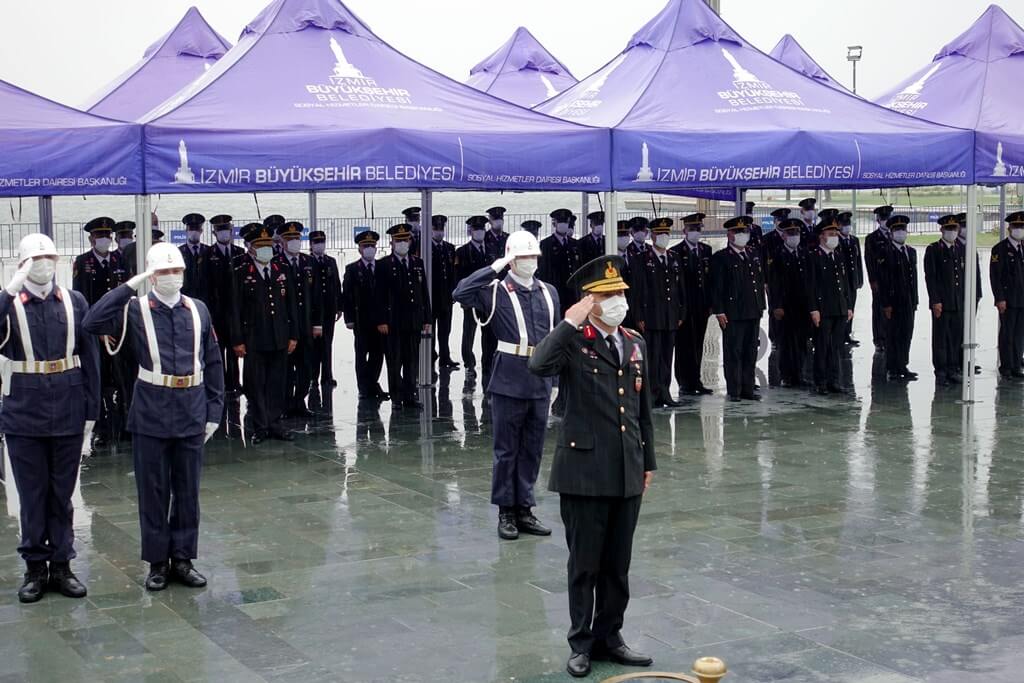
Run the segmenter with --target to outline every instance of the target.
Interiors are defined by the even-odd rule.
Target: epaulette
[[[637,331],[630,328],[624,326],[620,326],[620,332],[631,339],[635,339],[641,336]]]

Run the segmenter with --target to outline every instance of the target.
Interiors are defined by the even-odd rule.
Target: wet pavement
[[[556,495],[540,491],[537,514],[556,529],[553,538],[498,542],[489,494],[490,458],[489,414],[480,386],[465,386],[462,371],[439,378],[426,415],[355,403],[348,332],[339,328],[337,375],[332,414],[307,426],[294,444],[265,443],[252,448],[219,432],[207,450],[202,489],[202,530],[197,566],[211,581],[205,590],[143,591],[134,482],[128,452],[89,458],[76,501],[77,572],[89,584],[89,598],[75,602],[52,594],[36,605],[18,605],[17,501],[6,488],[0,552],[0,681],[563,681],[567,653],[566,554]],[[908,385],[873,383],[868,311],[861,305],[854,334],[865,343],[853,352],[853,394],[821,397],[799,390],[765,388],[763,403],[726,404],[714,356],[705,371],[717,394],[655,416],[660,469],[646,497],[637,533],[625,634],[629,645],[655,656],[657,669],[685,672],[698,655],[721,656],[732,670],[726,682],[1024,681],[1024,451],[1024,384],[996,381],[994,317],[989,299],[982,303],[979,402],[970,408],[958,404],[959,388],[936,390],[929,370],[929,319],[919,312],[911,366],[922,379]],[[626,670],[599,663],[589,680],[597,681]],[[554,432],[550,432],[541,479],[546,480]],[[758,364],[763,386],[768,364]]]

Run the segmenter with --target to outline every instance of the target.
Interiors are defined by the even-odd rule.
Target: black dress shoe
[[[845,394],[846,390],[842,387],[838,385],[832,384],[827,385],[827,392],[835,394]]]
[[[828,392],[828,388],[825,386],[816,386],[814,392],[815,393],[819,395],[826,395],[830,392]]]
[[[255,446],[264,441],[268,440],[268,434],[261,432],[256,432],[251,435],[250,440],[250,444]]]
[[[664,406],[668,408],[677,408],[682,406],[683,404],[678,401],[674,400],[670,398],[666,398],[663,402]]]
[[[627,646],[623,644],[615,648],[607,649],[607,659],[624,666],[632,666],[647,667],[653,665],[653,658],[647,655],[633,651]]]
[[[334,379],[332,377],[327,383],[330,387],[335,388],[338,386],[338,382]]]
[[[45,562],[29,562],[24,577],[23,582],[18,591],[18,598],[20,602],[26,604],[38,602],[46,592],[48,580],[48,576],[47,567]]]
[[[55,562],[50,564],[49,575],[49,585],[50,589],[55,590],[66,597],[73,598],[84,598],[87,594],[87,588],[80,581],[71,570],[68,562],[58,563]]]
[[[467,367],[465,373],[465,378],[477,378],[477,373],[475,367]]]
[[[1024,372],[1020,371],[1015,371],[1011,373],[1011,375],[1014,379],[1020,379],[1024,378]]]
[[[701,384],[697,387],[697,392],[702,395],[709,395],[713,394],[713,390]]]
[[[570,657],[567,663],[566,670],[572,677],[579,678],[588,676],[591,670],[591,666],[590,655],[585,653],[573,653]]]
[[[949,381],[955,384],[962,384],[963,378],[961,374],[957,373],[949,375]]]
[[[314,413],[304,406],[300,406],[293,409],[289,412],[289,416],[297,418],[308,419],[315,417]]]
[[[201,588],[207,586],[207,581],[205,577],[194,568],[190,560],[172,559],[171,565],[170,575],[172,579],[181,584],[191,588]]]
[[[905,368],[900,372],[908,381],[913,381],[918,379],[918,374],[909,370]],[[1022,373],[1021,377],[1024,377],[1024,373]]]
[[[860,347],[860,342],[857,340],[851,337],[847,337],[845,343],[850,346],[856,347]]]
[[[741,393],[740,398],[744,400],[757,401],[761,401],[761,396],[758,394],[750,392],[752,393]]]
[[[164,590],[168,586],[169,572],[169,568],[166,562],[151,563],[149,572],[145,580],[145,586],[146,590],[155,592]]]
[[[730,402],[740,402],[741,400],[740,396],[736,395],[729,395],[727,400]]]
[[[540,536],[550,536],[552,532],[550,528],[544,527],[528,508],[524,510],[520,510],[516,518],[516,527],[519,532],[526,534]]]
[[[449,360],[442,362],[439,367],[443,370],[448,371],[460,370],[460,364],[449,359]]]
[[[270,439],[288,442],[291,442],[295,440],[295,437],[293,433],[286,431],[272,431],[268,434]]]
[[[498,535],[501,540],[515,540],[519,538],[519,531],[516,522],[516,515],[512,512],[499,512]]]

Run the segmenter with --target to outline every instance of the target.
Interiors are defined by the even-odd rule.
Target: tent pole
[[[618,209],[617,202],[617,193],[613,191],[604,192],[605,223],[606,227],[605,234],[605,255],[618,255],[618,248],[617,244],[618,236],[617,226],[618,222],[617,213]]]
[[[432,276],[433,271],[432,256],[432,194],[430,190],[422,190],[421,195],[421,207],[420,256],[424,263],[424,269],[428,293],[428,298],[432,304],[434,299]],[[433,336],[436,332],[431,328],[431,334],[422,334],[420,344],[419,381],[420,387],[427,387],[432,384],[433,362]],[[426,322],[431,325],[432,320]]]
[[[579,221],[581,225],[581,234],[582,232],[582,228],[589,227],[589,223],[583,223],[586,221],[589,214],[589,194],[585,192],[582,193],[581,214]]]
[[[1004,184],[999,186],[999,214],[997,218],[1000,226],[1000,240],[1006,239],[1006,229],[1004,220],[1003,220],[1006,215],[1006,185]]]
[[[309,231],[311,232],[318,229],[317,194],[315,190],[307,192],[309,221]]]
[[[146,258],[149,250],[152,245],[152,227],[150,201],[150,195],[142,194],[135,197],[137,238],[136,253],[136,272],[140,274],[146,272]],[[148,280],[140,286],[139,293],[148,293],[150,286]]]
[[[39,196],[38,201],[39,227],[41,233],[52,238],[54,236],[53,225],[52,196]]]
[[[967,227],[965,257],[964,317],[962,402],[969,404],[974,402],[976,381],[974,372],[976,344],[976,314],[977,302],[976,297],[977,259],[977,237],[979,226],[979,217],[977,207],[977,185],[969,185],[967,189]]]
[[[857,234],[857,192],[855,187],[852,191],[851,196],[852,230],[853,234]]]
[[[735,190],[735,216],[740,216],[744,215],[744,189],[737,187]]]

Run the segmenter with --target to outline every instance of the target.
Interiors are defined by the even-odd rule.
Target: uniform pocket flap
[[[578,450],[593,450],[594,446],[594,437],[593,433],[583,432],[585,433],[565,434],[560,435],[559,442],[560,446]]]

